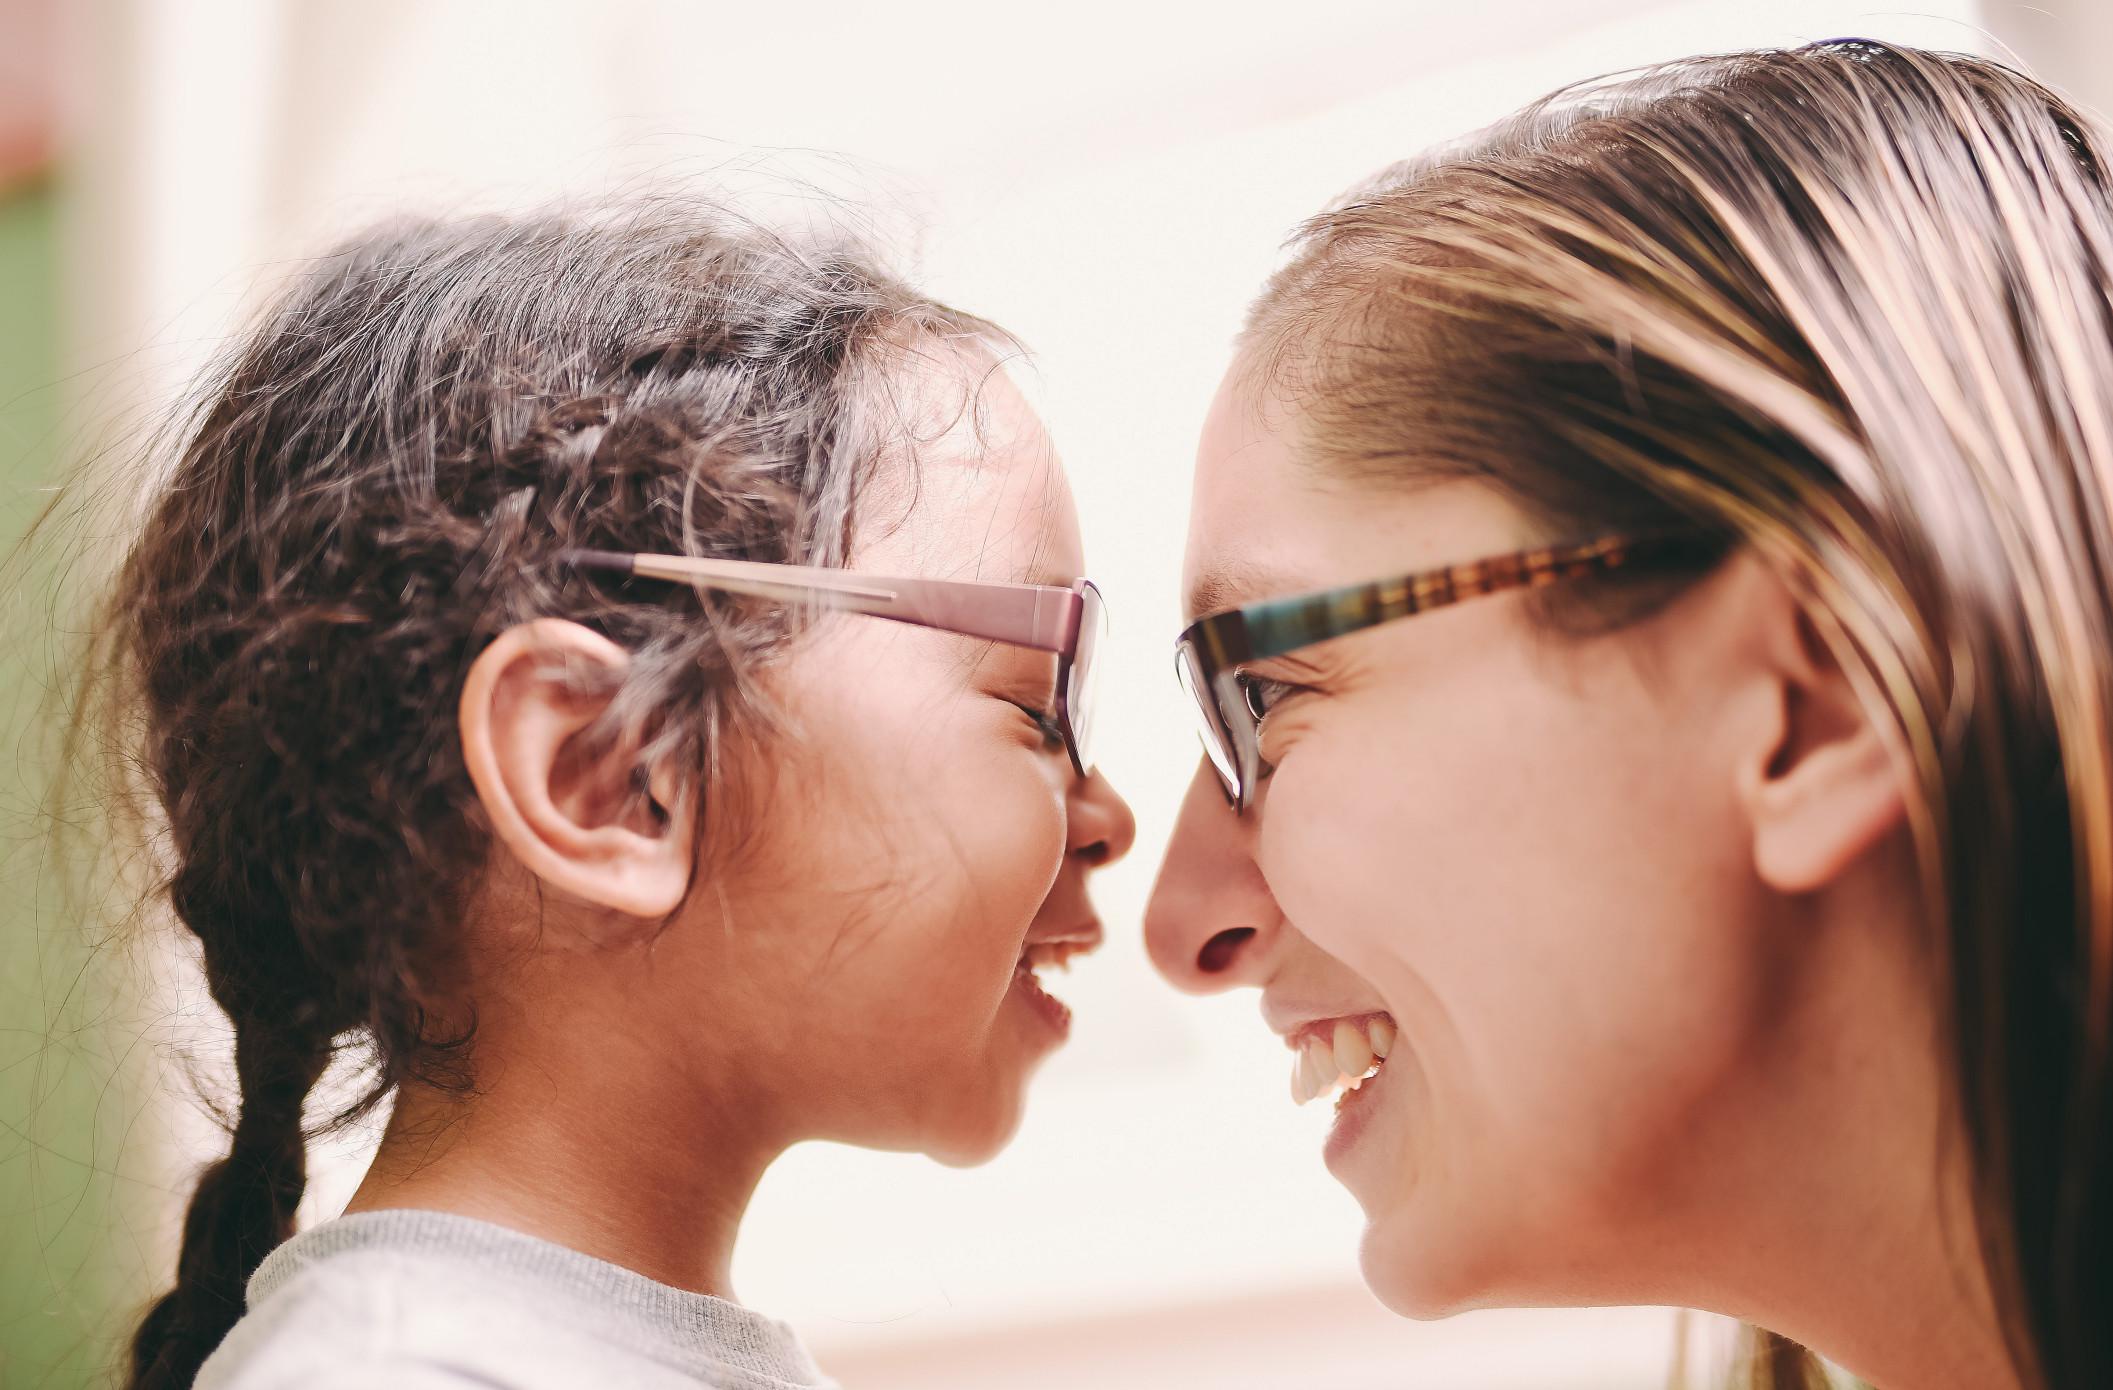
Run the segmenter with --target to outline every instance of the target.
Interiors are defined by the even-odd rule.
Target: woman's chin
[[[1420,1321],[1440,1320],[1482,1305],[1463,1276],[1467,1263],[1450,1256],[1430,1240],[1420,1237],[1404,1213],[1396,1211],[1368,1217],[1360,1248],[1360,1266],[1363,1280],[1376,1299],[1397,1316]]]

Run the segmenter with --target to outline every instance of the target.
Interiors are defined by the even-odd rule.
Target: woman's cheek
[[[1285,740],[1285,756],[1266,785],[1255,857],[1273,896],[1288,923],[1317,946],[1368,978],[1386,968],[1403,944],[1394,937],[1413,894],[1407,885],[1419,855],[1413,827],[1401,825],[1398,789],[1384,762],[1361,752],[1357,740],[1336,738],[1330,730],[1314,727],[1294,730]]]

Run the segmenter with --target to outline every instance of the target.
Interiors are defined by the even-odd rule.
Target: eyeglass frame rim
[[[1633,536],[1608,535],[1588,541],[1536,547],[1423,570],[1250,602],[1195,619],[1182,630],[1175,642],[1177,674],[1186,686],[1185,661],[1193,660],[1222,718],[1226,695],[1238,696],[1238,690],[1220,690],[1220,683],[1236,681],[1242,664],[1269,660],[1395,621],[1511,590],[1535,590],[1573,579],[1651,564],[1672,566],[1721,551],[1721,546],[1699,532]],[[1263,774],[1257,725],[1250,722],[1244,741],[1227,728],[1235,762],[1236,785],[1228,786],[1221,772],[1217,779],[1236,815],[1250,809]],[[1257,622],[1268,624],[1263,640],[1256,641]],[[1491,574],[1497,566],[1517,566]]]
[[[560,553],[559,561],[574,568],[757,597],[778,598],[1051,653],[1058,657],[1053,711],[1075,772],[1083,779],[1092,773],[1071,708],[1071,678],[1084,628],[1089,592],[1105,618],[1106,601],[1097,585],[1083,576],[1064,586],[1003,581],[947,580],[878,575],[829,567],[653,553],[576,549]]]

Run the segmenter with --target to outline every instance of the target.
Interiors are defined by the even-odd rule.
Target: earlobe
[[[512,627],[478,655],[466,680],[459,708],[459,726],[467,769],[497,838],[520,863],[552,889],[573,898],[641,919],[663,917],[680,903],[691,875],[694,817],[687,798],[674,795],[674,779],[657,769],[643,777],[625,748],[597,748],[588,737],[607,706],[607,695],[593,693],[594,682],[577,679],[582,671],[621,672],[629,655],[601,635],[566,620],[542,619]]]
[[[1781,595],[1787,607],[1767,619],[1778,627],[1768,643],[1774,658],[1767,664],[1776,688],[1774,734],[1742,770],[1742,796],[1753,828],[1755,869],[1763,880],[1786,895],[1823,890],[1906,821],[1908,796],[1901,763],[1885,725],[1872,712],[1853,678],[1812,619],[1786,592]]]

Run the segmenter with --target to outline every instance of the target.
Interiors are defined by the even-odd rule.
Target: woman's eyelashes
[[[1258,725],[1264,723],[1269,712],[1291,696],[1304,688],[1295,684],[1242,670],[1235,677],[1248,711]]]
[[[1282,726],[1272,727],[1269,715],[1282,709],[1285,702],[1309,690],[1308,686],[1243,670],[1236,673],[1236,682],[1247,711],[1254,721],[1260,762],[1259,774],[1264,781],[1273,776],[1284,750],[1284,732]]]

